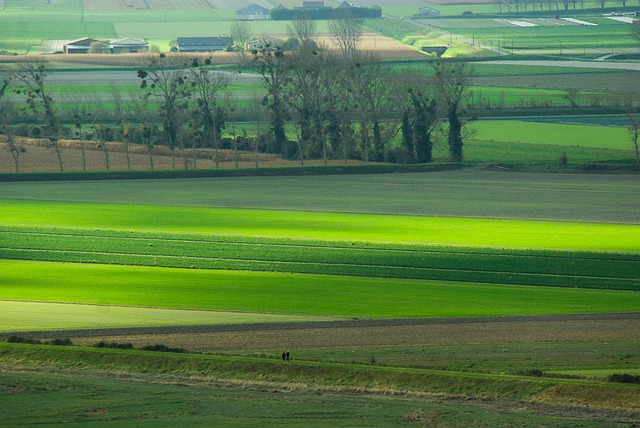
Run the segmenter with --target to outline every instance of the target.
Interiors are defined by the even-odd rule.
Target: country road
[[[543,66],[554,67],[577,68],[583,68],[606,69],[619,70],[640,71],[640,62],[616,62],[594,61],[560,60],[519,60],[506,60],[486,61],[476,62],[479,64],[494,64],[505,65],[528,66]]]

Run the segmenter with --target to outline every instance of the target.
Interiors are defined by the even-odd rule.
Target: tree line
[[[374,55],[361,53],[358,48],[362,30],[357,20],[333,21],[331,30],[338,50],[318,45],[315,21],[301,20],[290,23],[289,34],[298,41],[293,49],[286,51],[279,46],[265,43],[246,53],[245,69],[252,68],[262,79],[263,90],[253,96],[245,110],[255,121],[256,136],[237,131],[238,99],[229,92],[227,75],[215,69],[210,58],[190,58],[177,54],[152,54],[145,66],[137,71],[141,90],[128,94],[129,103],[115,87],[109,99],[112,111],[98,111],[101,101],[98,97],[90,103],[71,102],[72,128],[61,126],[58,105],[48,84],[49,67],[45,61],[23,62],[12,74],[0,82],[0,99],[9,87],[24,98],[23,111],[33,115],[38,122],[38,137],[45,138],[56,157],[60,171],[64,171],[63,152],[59,139],[71,136],[80,142],[84,164],[84,142],[90,139],[104,151],[105,169],[109,169],[108,141],[124,142],[129,165],[129,144],[141,144],[147,147],[150,168],[153,169],[153,147],[161,145],[182,156],[185,169],[197,167],[197,148],[211,149],[217,165],[219,149],[254,151],[258,168],[260,153],[274,153],[286,159],[297,159],[303,165],[307,159],[337,159],[375,162],[422,163],[431,161],[434,133],[441,130],[449,146],[450,161],[463,160],[463,113],[473,74],[472,68],[464,62],[440,62],[427,65],[433,71],[419,74],[405,70],[391,71]],[[20,151],[15,141],[11,106],[3,102],[0,127],[5,135],[18,172]]]

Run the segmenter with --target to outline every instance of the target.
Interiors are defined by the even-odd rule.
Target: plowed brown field
[[[438,345],[476,343],[522,343],[564,341],[607,341],[640,339],[640,313],[620,314],[467,318],[399,320],[361,320],[326,322],[308,322],[246,325],[219,325],[184,327],[99,330],[52,332],[43,337],[70,337],[75,344],[90,345],[102,340],[109,342],[130,342],[136,347],[161,343],[167,346],[183,348],[195,352],[226,351],[254,351],[280,349],[284,346],[294,349],[418,345]],[[31,334],[42,338],[42,334]]]

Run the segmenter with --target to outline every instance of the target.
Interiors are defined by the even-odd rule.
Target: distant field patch
[[[624,127],[608,127],[584,125],[540,123],[513,121],[478,121],[472,125],[479,132],[474,138],[481,140],[491,140],[509,142],[515,142],[550,145],[583,147],[624,150],[632,150],[628,132]]]
[[[144,307],[133,307],[53,303],[0,300],[0,333],[7,332],[33,331],[90,328],[111,328],[140,327],[213,324],[218,325],[230,324],[268,323],[328,320],[328,317],[318,317],[283,315],[196,310],[163,309]]]
[[[83,0],[84,9],[88,11],[99,10],[117,10],[140,9],[147,9],[147,7],[144,0]]]
[[[207,9],[212,7],[206,0],[145,0],[145,3],[148,4],[150,9]]]
[[[40,11],[81,11],[83,6],[83,0],[56,0],[52,1],[44,0],[5,0],[4,2],[6,10]]]
[[[226,35],[230,34],[230,27],[233,21],[209,21],[177,22],[170,20],[166,22],[161,21],[153,22],[118,22],[113,25],[119,37],[133,37],[156,38],[160,39],[165,38],[208,36]],[[273,34],[285,36],[287,31],[285,21],[265,21],[251,23],[252,32],[255,34]]]

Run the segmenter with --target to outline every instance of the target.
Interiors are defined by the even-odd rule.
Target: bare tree
[[[6,91],[9,87],[11,83],[12,79],[13,76],[9,73],[1,71],[0,72],[0,99],[1,101]]]
[[[354,58],[356,54],[358,44],[362,36],[363,31],[361,22],[346,11],[339,19],[331,21],[329,24],[329,31],[334,42],[339,46],[344,58]]]
[[[27,109],[31,110],[34,114],[42,114],[45,122],[45,135],[49,140],[50,147],[54,149],[58,160],[60,172],[64,170],[63,166],[62,149],[59,143],[59,132],[60,132],[54,100],[50,93],[49,88],[46,83],[49,70],[47,61],[32,61],[21,63],[18,67],[15,76],[18,86],[14,89],[18,93],[24,93],[27,105]]]
[[[252,34],[251,25],[245,21],[241,21],[235,20],[230,28],[230,32],[235,48],[240,52],[241,60],[244,64],[247,48],[247,43],[251,40]]]
[[[16,141],[11,127],[15,114],[13,106],[7,102],[3,102],[0,95],[0,128],[6,137],[7,147],[13,158],[16,172],[20,172],[20,165],[19,160],[21,155],[25,150],[23,146]]]
[[[194,100],[192,116],[194,120],[195,129],[203,146],[208,147],[213,146],[217,151],[219,144],[221,131],[224,124],[224,109],[220,106],[221,94],[228,84],[227,79],[224,75],[211,69],[211,59],[208,58],[203,61],[195,57],[191,62],[189,69],[191,92]],[[194,168],[195,166],[195,154],[194,156]],[[193,142],[197,141],[194,137]]]
[[[187,82],[187,75],[184,63],[180,56],[160,54],[149,58],[148,68],[138,70],[138,77],[142,80],[141,88],[147,90],[150,95],[160,101],[160,110],[165,140],[172,153],[173,153],[178,144],[183,155],[185,168],[189,167],[184,148],[184,140],[177,141],[178,129],[181,125],[181,115],[185,110],[186,101],[190,94]]]
[[[435,64],[435,74],[434,81],[436,90],[439,96],[443,99],[447,112],[447,118],[449,127],[448,132],[448,142],[449,146],[450,160],[454,162],[460,162],[463,158],[463,142],[462,131],[464,124],[461,118],[464,106],[464,102],[469,92],[473,79],[474,69],[465,62],[443,62]]]
[[[297,39],[299,42],[300,46],[304,46],[306,44],[311,43],[315,45],[314,39],[318,36],[318,29],[316,21],[312,20],[308,17],[304,19],[300,19],[293,21],[287,25],[287,31],[290,37]]]
[[[83,124],[88,120],[88,114],[85,107],[82,102],[78,97],[72,97],[68,102],[71,106],[71,111],[74,122],[74,135],[79,141],[81,153],[81,158],[83,167],[83,171],[86,171],[86,163],[85,140],[86,135],[83,128]]]
[[[114,111],[118,137],[121,137],[124,144],[126,161],[128,170],[131,170],[130,147],[130,141],[128,129],[125,125],[126,114],[125,107],[121,93],[116,86],[112,86],[111,91],[114,107]]]
[[[95,109],[91,112],[92,122],[92,127],[94,139],[98,146],[103,152],[106,171],[110,171],[110,157],[109,148],[107,143],[113,139],[112,129],[104,123],[106,116],[105,112],[100,108],[103,106],[103,102],[99,95],[100,94],[95,94],[95,101],[91,106]]]
[[[628,109],[626,114],[629,122],[628,127],[630,138],[634,148],[634,152],[637,164],[640,166],[639,136],[640,130],[640,109],[636,107],[636,110]]]
[[[149,168],[154,171],[153,150],[155,143],[155,139],[158,133],[156,126],[153,122],[152,117],[152,111],[149,100],[149,93],[145,93],[141,95],[131,93],[131,100],[133,104],[133,108],[137,118],[141,126],[140,135],[141,142],[146,146],[149,160]]]
[[[254,63],[258,72],[260,73],[267,88],[267,94],[263,100],[263,104],[271,110],[271,127],[273,135],[273,143],[272,152],[279,152],[283,155],[287,153],[287,141],[285,129],[286,107],[284,100],[284,90],[287,80],[287,75],[285,55],[280,46],[273,46],[268,43],[251,52],[254,54]]]
[[[632,22],[631,31],[632,36],[640,45],[640,19],[637,19]]]
[[[389,83],[388,74],[383,71],[380,59],[373,55],[367,55],[357,59],[353,64],[352,73],[352,81],[355,100],[358,107],[364,161],[383,161],[385,156],[384,149],[385,140],[382,133],[381,124],[385,112],[390,106],[388,100],[391,96],[392,87]]]

